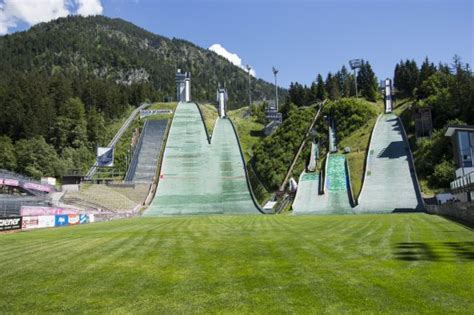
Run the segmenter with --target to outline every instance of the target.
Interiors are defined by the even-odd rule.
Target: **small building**
[[[425,137],[431,137],[433,129],[432,120],[431,107],[427,106],[428,107],[420,107],[416,108],[412,116],[415,123],[415,130],[416,138],[419,139]]]
[[[474,166],[473,162],[474,154],[474,126],[462,125],[456,126],[449,126],[445,135],[446,136],[451,137],[453,145],[454,155],[454,160],[456,169],[455,174],[456,179],[451,184],[451,190],[456,199],[462,202],[470,201],[474,200]]]

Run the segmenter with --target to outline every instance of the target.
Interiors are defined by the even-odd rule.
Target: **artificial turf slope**
[[[222,216],[143,218],[13,234],[0,235],[2,281],[0,292],[0,313],[48,312],[141,313],[313,313],[323,311],[330,313],[353,312],[376,312],[393,313],[408,312],[441,313],[474,313],[473,289],[474,279],[474,233],[469,229],[436,216],[421,214],[400,214],[394,215],[326,216]]]

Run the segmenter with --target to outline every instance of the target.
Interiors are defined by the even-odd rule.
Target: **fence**
[[[426,205],[426,211],[431,214],[435,214],[439,215],[453,218],[461,221],[470,223],[470,224],[474,225],[474,202],[457,202],[455,203],[447,203],[439,205]]]

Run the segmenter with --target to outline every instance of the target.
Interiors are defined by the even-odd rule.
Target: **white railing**
[[[471,172],[471,173],[464,175],[464,176],[457,179],[450,183],[451,189],[452,190],[457,190],[464,189],[470,187],[474,185],[474,172]]]

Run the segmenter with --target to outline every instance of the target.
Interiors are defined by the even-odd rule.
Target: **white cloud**
[[[242,64],[242,60],[237,54],[233,53],[230,52],[221,45],[219,44],[212,44],[208,49],[212,51],[225,58],[233,64],[247,71],[246,66]],[[253,67],[250,71],[250,75],[251,75],[256,78],[256,73]]]
[[[78,6],[77,13],[77,14],[86,16],[91,15],[98,15],[102,14],[103,10],[103,8],[100,0],[76,0]]]
[[[46,22],[60,17],[64,17],[70,14],[91,15],[101,14],[103,10],[100,0],[4,0],[4,3],[0,4],[0,35],[8,33],[9,29],[13,28],[20,22],[32,25],[42,22]],[[77,12],[73,12],[72,7],[75,3],[77,7]]]

